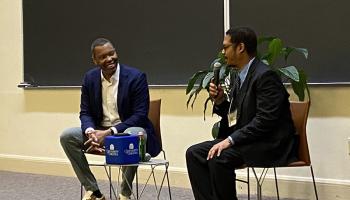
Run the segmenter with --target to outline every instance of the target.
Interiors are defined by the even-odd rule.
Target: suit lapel
[[[125,71],[125,69],[123,65],[121,64],[119,64],[120,69],[119,82],[118,88],[117,101],[118,112],[119,112],[120,117],[123,117],[120,114],[121,113],[122,113],[123,106],[121,105],[123,97],[122,95],[124,94],[128,94],[126,90],[125,92],[126,87],[125,86],[128,75]]]
[[[97,71],[95,76],[93,76],[95,80],[92,82],[97,83],[93,85],[95,87],[93,92],[95,95],[95,99],[96,105],[95,105],[98,111],[99,111],[98,115],[101,116],[103,115],[102,104],[102,91],[101,74],[101,69],[97,70]]]
[[[248,88],[252,75],[254,72],[256,68],[257,62],[258,64],[258,60],[259,59],[255,58],[249,69],[248,73],[243,83],[241,84],[243,84],[238,92],[239,92],[237,98],[237,107],[238,114],[239,116],[242,111],[242,104],[246,95]]]

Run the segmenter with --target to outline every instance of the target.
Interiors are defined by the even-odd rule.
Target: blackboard
[[[223,25],[223,1],[211,0],[100,0],[23,0],[23,29],[24,51],[24,80],[36,86],[80,86],[85,72],[93,66],[91,59],[90,46],[93,40],[99,37],[104,37],[110,39],[116,47],[121,63],[138,68],[147,74],[149,85],[185,85],[193,73],[208,66],[221,48],[224,30]]]
[[[307,48],[309,51],[309,57],[307,61],[297,54],[291,55],[290,64],[294,64],[298,67],[302,67],[306,72],[309,78],[309,83],[350,83],[350,68],[348,58],[350,50],[350,14],[349,10],[350,6],[350,1],[346,0],[295,0],[291,1],[279,0],[230,0],[230,22],[231,26],[250,26],[254,28],[258,35],[273,36],[278,36],[284,41],[286,45]]]

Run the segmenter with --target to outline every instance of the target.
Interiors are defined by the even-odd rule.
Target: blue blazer
[[[147,133],[147,152],[154,156],[158,155],[160,151],[160,145],[155,135],[154,129],[152,124],[148,118],[149,104],[149,93],[147,79],[145,74],[136,69],[120,64],[120,71],[117,101],[118,112],[122,123],[117,124],[115,127],[120,133],[125,131],[128,127],[141,127],[145,129]],[[89,127],[95,128],[99,127],[103,118],[102,99],[101,69],[98,66],[86,72],[83,82],[81,90],[80,119],[83,133]]]

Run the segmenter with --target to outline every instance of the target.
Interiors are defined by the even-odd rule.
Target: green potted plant
[[[304,48],[300,48],[288,46],[283,46],[283,43],[281,39],[277,37],[260,37],[258,40],[258,52],[257,57],[269,66],[279,74],[283,80],[286,80],[291,83],[292,90],[297,96],[300,102],[305,100],[305,90],[309,99],[310,99],[310,94],[307,82],[307,77],[304,70],[293,65],[288,64],[288,59],[292,52],[300,53],[306,60],[308,57],[308,50]],[[230,92],[229,78],[230,74],[235,73],[233,69],[228,67],[225,62],[224,55],[220,52],[215,60],[211,64],[207,70],[199,71],[192,75],[188,82],[186,90],[186,96],[188,94],[187,107],[190,105],[192,109],[198,94],[204,89],[208,90],[209,84],[214,75],[213,69],[216,62],[220,62],[222,66],[219,75],[219,82],[224,87],[226,95]],[[204,120],[205,118],[205,114],[210,97],[208,96],[204,104]],[[282,60],[282,64],[280,64]]]

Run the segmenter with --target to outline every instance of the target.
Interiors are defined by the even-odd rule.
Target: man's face
[[[107,43],[102,46],[96,46],[94,50],[93,60],[95,64],[99,66],[102,70],[103,74],[108,75],[113,75],[116,70],[117,65],[118,61],[118,57],[116,52],[114,48],[111,43]]]
[[[223,48],[222,52],[223,52],[225,56],[226,62],[229,66],[236,67],[239,61],[239,52],[237,46],[231,42],[231,36],[229,35],[225,35],[223,42]]]

